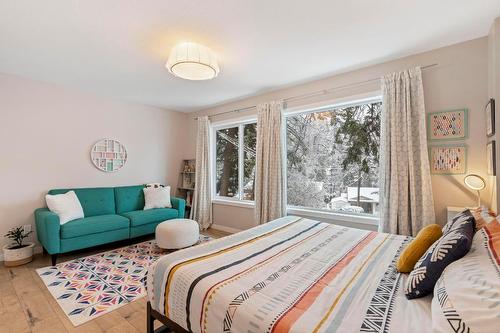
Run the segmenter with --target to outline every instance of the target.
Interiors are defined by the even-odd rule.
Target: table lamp
[[[481,206],[480,191],[484,189],[486,187],[486,183],[484,179],[480,176],[476,174],[469,174],[465,176],[464,181],[465,185],[471,189],[477,191],[477,202],[479,208]]]

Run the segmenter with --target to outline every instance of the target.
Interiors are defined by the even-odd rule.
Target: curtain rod
[[[377,81],[382,79],[380,78],[374,78],[362,81],[352,83],[331,88],[325,89],[320,90],[309,93],[293,96],[283,99],[285,103],[296,100],[329,94],[333,91],[339,90]],[[257,105],[253,105],[251,106],[225,111],[209,115],[207,116],[212,117],[232,113],[237,113],[253,109],[257,107]],[[433,64],[422,66],[421,69],[424,70],[437,66],[438,66],[438,63],[433,63]],[[194,117],[194,119],[198,119],[198,117]]]

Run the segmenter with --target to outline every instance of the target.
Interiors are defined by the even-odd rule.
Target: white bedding
[[[292,216],[279,219],[249,230],[204,244],[170,254],[158,260],[148,273],[148,296],[153,308],[189,331],[196,332],[406,332],[431,332],[431,297],[408,301],[404,295],[405,276],[396,272],[394,263],[400,252],[410,238],[337,226]]]

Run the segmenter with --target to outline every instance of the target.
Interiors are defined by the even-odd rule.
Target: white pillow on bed
[[[500,224],[497,220],[490,223],[475,234],[470,251],[462,258],[450,264],[444,271],[434,288],[434,296],[432,302],[432,332],[479,332],[483,333],[494,332],[499,332],[500,294],[500,274],[498,254],[500,250]]]

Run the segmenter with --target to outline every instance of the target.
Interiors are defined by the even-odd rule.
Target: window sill
[[[299,215],[314,218],[319,218],[333,222],[338,221],[350,223],[363,224],[373,226],[379,226],[379,218],[375,217],[356,215],[345,214],[297,207],[287,207],[287,215]],[[255,204],[253,201],[224,198],[212,199],[212,204],[232,206],[250,209],[255,209]]]
[[[254,209],[255,205],[253,201],[243,200],[230,199],[222,198],[215,198],[217,199],[212,199],[212,204],[225,205],[239,207],[251,209]]]
[[[333,222],[338,221],[376,226],[380,225],[379,224],[379,217],[374,217],[358,215],[354,215],[323,211],[311,209],[295,207],[287,207],[287,215],[299,215],[314,218],[319,218]]]

